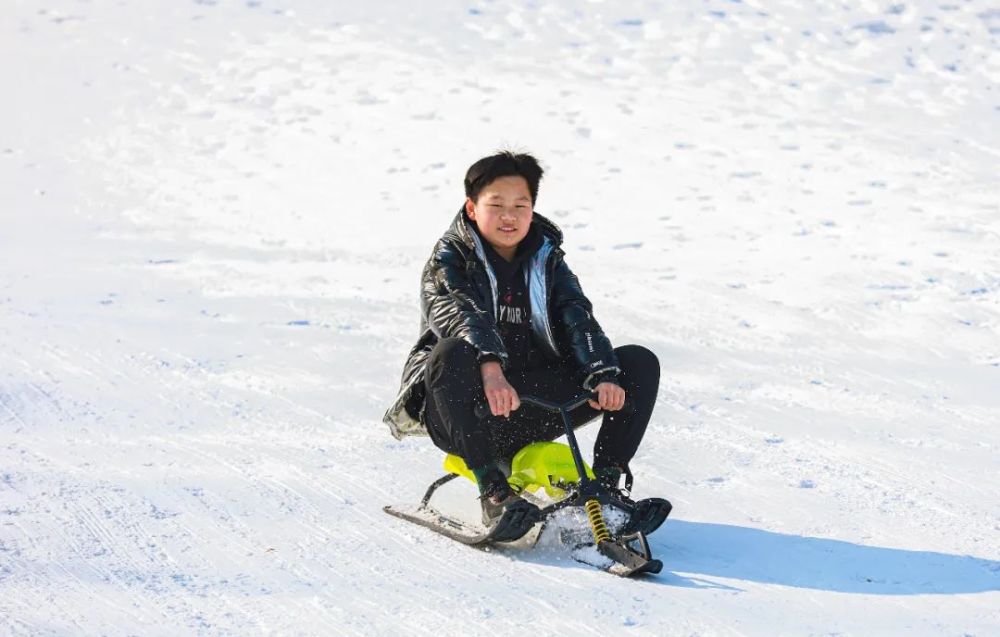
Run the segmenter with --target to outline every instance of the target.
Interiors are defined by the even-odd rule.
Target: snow
[[[987,2],[557,1],[408,2],[12,0],[0,22],[0,484],[0,633],[17,635],[336,634],[945,635],[1000,634],[1000,272],[1000,12]],[[639,342],[657,352],[663,367],[658,408],[636,460],[637,496],[667,496],[675,511],[650,543],[665,572],[642,580],[621,580],[579,564],[556,547],[475,551],[383,514],[383,504],[416,502],[443,459],[426,438],[395,441],[380,421],[417,330],[417,279],[430,248],[459,207],[465,167],[502,144],[530,150],[548,167],[536,208],[564,227],[568,255],[613,343]]]

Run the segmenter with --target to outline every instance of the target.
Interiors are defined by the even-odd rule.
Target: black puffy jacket
[[[494,355],[505,365],[507,354],[497,326],[497,283],[480,238],[462,209],[449,229],[436,244],[432,255],[423,269],[421,285],[421,336],[406,360],[399,395],[383,417],[396,438],[417,434],[426,435],[426,428],[422,422],[424,398],[424,373],[428,356],[439,339],[447,337],[463,338],[477,349],[481,356]],[[554,223],[535,212],[532,222],[542,233],[544,243],[527,262],[526,274],[531,307],[532,336],[535,344],[552,360],[572,358],[579,367],[581,385],[589,390],[604,380],[613,379],[620,371],[614,350],[592,313],[592,304],[583,293],[578,280],[563,260],[562,233]]]

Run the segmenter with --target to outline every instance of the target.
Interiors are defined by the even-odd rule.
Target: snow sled
[[[646,536],[662,524],[671,511],[671,504],[663,498],[650,498],[634,502],[616,490],[609,490],[596,480],[593,471],[582,459],[568,413],[592,398],[589,393],[560,405],[531,396],[522,396],[520,402],[561,414],[568,443],[536,442],[521,449],[510,461],[507,483],[524,499],[509,506],[490,528],[483,529],[440,513],[429,504],[436,490],[456,478],[463,477],[475,483],[475,479],[462,458],[451,454],[446,457],[444,467],[448,473],[431,484],[417,507],[385,506],[384,510],[391,515],[425,527],[452,539],[471,546],[481,547],[518,541],[534,529],[532,544],[537,541],[546,523],[555,512],[578,506],[585,514],[590,537],[574,546],[574,558],[622,577],[661,572],[662,562],[652,556]],[[607,507],[622,514],[625,522],[613,531],[606,521],[604,511]],[[588,558],[587,545],[605,558],[596,562]],[[633,476],[626,470],[625,493],[631,490]],[[476,411],[479,418],[488,415],[488,407],[479,404]]]

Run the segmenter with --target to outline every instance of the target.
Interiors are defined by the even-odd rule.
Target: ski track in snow
[[[1000,398],[1000,134],[1000,14],[986,2],[679,2],[447,2],[421,8],[396,0],[376,4],[197,1],[143,4],[16,0],[0,25],[0,49],[19,62],[0,67],[0,85],[13,89],[0,106],[0,613],[0,633],[16,635],[189,634],[628,634],[645,635],[994,634],[1000,632]],[[472,550],[383,514],[384,503],[415,502],[440,471],[441,456],[426,439],[393,440],[380,421],[417,330],[419,267],[461,203],[461,175],[469,163],[503,143],[536,152],[548,169],[537,208],[564,227],[568,255],[614,343],[640,342],[658,353],[663,369],[658,407],[636,460],[637,496],[665,495],[676,509],[650,543],[666,569],[656,578],[622,581],[579,564],[559,548]],[[468,485],[450,485],[445,503],[468,510]],[[580,436],[589,448],[598,427],[591,425]]]

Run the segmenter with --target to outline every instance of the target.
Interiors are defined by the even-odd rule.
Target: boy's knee
[[[431,354],[431,359],[448,368],[468,366],[475,364],[478,359],[478,351],[473,346],[463,339],[455,337],[448,337],[438,341]]]
[[[645,376],[654,375],[658,379],[660,371],[660,367],[658,357],[649,349],[640,345],[630,344],[615,349],[620,365],[624,374],[629,375],[641,375]]]

